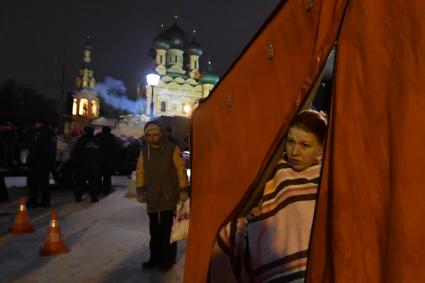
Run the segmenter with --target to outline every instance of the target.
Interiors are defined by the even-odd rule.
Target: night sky
[[[37,89],[47,96],[56,98],[59,94],[62,66],[66,69],[65,84],[65,92],[73,90],[74,79],[82,62],[82,48],[86,35],[91,35],[93,50],[92,64],[96,80],[101,83],[107,75],[123,81],[127,88],[127,96],[134,98],[137,83],[145,83],[144,76],[153,66],[153,61],[147,54],[153,43],[153,38],[158,34],[160,25],[164,24],[166,28],[172,24],[174,15],[178,15],[178,25],[184,29],[189,40],[192,38],[192,29],[197,29],[197,40],[205,51],[201,59],[201,69],[205,65],[208,59],[212,59],[214,71],[222,76],[243,50],[279,2],[278,0],[187,0],[139,1],[122,0],[118,1],[84,0],[63,1],[51,0],[2,0],[0,15],[0,85],[9,78],[13,78],[18,82]],[[61,63],[56,63],[56,59],[60,59]]]

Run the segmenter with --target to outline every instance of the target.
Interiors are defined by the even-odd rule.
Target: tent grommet
[[[314,4],[314,1],[312,0],[307,0],[306,6],[306,10],[309,11],[313,8]]]
[[[269,41],[267,45],[267,56],[270,61],[273,58],[274,54],[273,46],[272,41]]]

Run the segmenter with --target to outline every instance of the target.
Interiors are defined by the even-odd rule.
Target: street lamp
[[[154,119],[153,118],[154,106],[153,98],[154,88],[157,84],[158,85],[160,77],[159,75],[154,73],[151,73],[147,75],[146,78],[148,85],[152,87],[151,93],[150,110],[150,120]]]

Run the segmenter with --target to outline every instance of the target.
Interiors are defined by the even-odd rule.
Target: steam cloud
[[[106,77],[103,83],[97,83],[95,89],[98,94],[104,101],[106,103],[117,109],[124,110],[130,113],[135,114],[140,113],[144,107],[145,101],[141,99],[134,100],[130,100],[126,95],[127,88],[122,81],[115,79],[111,77]]]

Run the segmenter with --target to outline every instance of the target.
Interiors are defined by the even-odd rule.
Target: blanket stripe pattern
[[[286,161],[282,159],[278,162],[264,187],[263,194],[259,205],[252,209],[249,215],[232,221],[220,229],[219,233],[214,246],[210,266],[210,282],[252,282],[256,283],[277,282],[304,282],[308,253],[308,248],[320,174],[321,165],[317,164],[300,172],[293,170]]]

